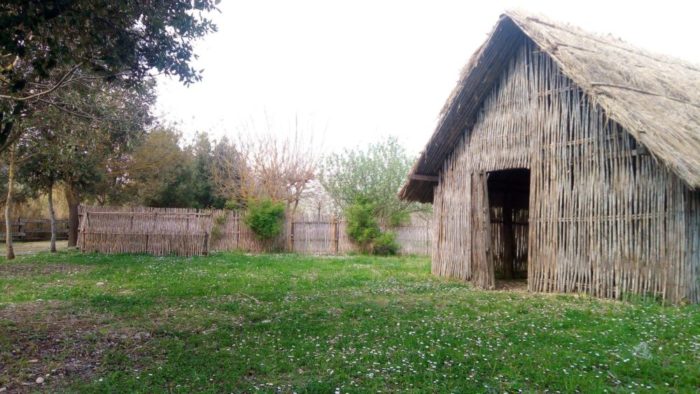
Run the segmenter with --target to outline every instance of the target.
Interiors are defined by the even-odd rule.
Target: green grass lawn
[[[700,307],[665,307],[651,303],[624,303],[574,296],[476,291],[467,284],[431,276],[427,258],[319,258],[290,255],[251,256],[239,254],[222,254],[200,258],[162,258],[142,256],[81,255],[73,251],[55,255],[41,254],[21,257],[14,262],[0,262],[0,387],[8,391],[173,392],[514,392],[521,391],[604,392],[691,392],[700,389]]]

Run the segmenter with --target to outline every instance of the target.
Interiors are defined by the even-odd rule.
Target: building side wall
[[[444,165],[434,199],[433,273],[472,281],[483,287],[490,287],[487,261],[493,252],[483,221],[488,219],[488,207],[484,201],[484,180],[489,171],[516,168],[529,168],[531,172],[529,209],[528,286],[531,291],[556,292],[585,292],[599,297],[619,298],[631,294],[653,295],[676,301],[698,301],[699,252],[698,247],[698,195],[688,190],[678,178],[661,165],[627,133],[612,121],[567,78],[547,55],[537,50],[531,42],[525,42],[513,58],[484,104],[472,129],[466,133]]]
[[[685,212],[686,222],[686,236],[683,254],[686,260],[683,266],[686,271],[681,274],[685,281],[684,285],[688,287],[687,295],[687,299],[692,302],[700,302],[700,190],[692,191],[686,190],[686,194],[685,199],[687,204]]]

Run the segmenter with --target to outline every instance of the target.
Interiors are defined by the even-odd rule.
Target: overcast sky
[[[204,81],[187,87],[165,77],[159,81],[157,112],[165,122],[174,123],[189,137],[197,131],[207,131],[216,138],[241,132],[261,132],[268,117],[276,133],[287,134],[295,118],[326,152],[363,144],[394,134],[413,154],[420,151],[434,130],[440,110],[457,81],[461,68],[486,37],[502,12],[508,9],[520,9],[545,15],[552,19],[572,23],[590,31],[612,34],[635,45],[700,64],[700,1],[549,1],[437,1],[362,1],[253,1],[223,0],[220,6],[221,13],[213,16],[220,30],[198,42],[196,67],[204,69]]]

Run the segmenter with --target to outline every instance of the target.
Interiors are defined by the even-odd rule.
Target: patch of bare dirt
[[[49,264],[21,263],[7,263],[5,264],[0,264],[0,276],[5,277],[24,277],[40,275],[47,275],[58,274],[73,275],[91,270],[93,267],[81,265],[53,263]]]
[[[70,304],[57,301],[48,302],[30,302],[6,305],[0,308],[0,390],[4,389],[8,392],[52,391],[72,381],[91,379],[97,372],[107,352],[120,349],[129,350],[140,347],[152,337],[149,332],[128,328],[114,328],[112,316],[77,310]]]

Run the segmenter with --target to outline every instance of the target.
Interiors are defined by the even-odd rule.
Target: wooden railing
[[[26,242],[33,241],[41,241],[50,240],[51,234],[50,219],[35,219],[17,218],[12,221],[10,229],[14,241]],[[62,240],[68,237],[68,220],[56,220],[57,239]],[[0,230],[1,243],[5,241],[5,224],[3,220]]]

